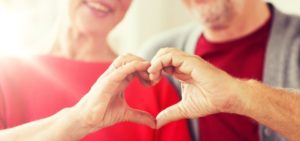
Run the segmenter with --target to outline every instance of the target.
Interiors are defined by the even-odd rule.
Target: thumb
[[[183,111],[180,105],[180,103],[178,103],[176,104],[171,106],[162,111],[158,114],[156,118],[157,122],[157,129],[161,128],[161,127],[170,122],[182,119],[187,118],[186,114],[184,114],[184,109]]]
[[[143,111],[130,108],[129,108],[126,113],[125,116],[125,120],[128,121],[132,122],[146,125],[154,129],[156,126],[156,121],[154,117],[149,113]]]

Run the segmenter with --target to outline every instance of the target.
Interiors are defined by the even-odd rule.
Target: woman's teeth
[[[110,9],[109,8],[105,6],[100,3],[96,2],[87,2],[87,5],[92,8],[99,11],[106,12],[110,12]]]

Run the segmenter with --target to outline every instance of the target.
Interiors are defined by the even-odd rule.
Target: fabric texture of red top
[[[222,43],[216,43],[208,41],[203,35],[199,38],[196,49],[195,53],[201,57],[214,65],[219,68],[227,72],[233,76],[240,78],[262,80],[265,55],[267,44],[269,38],[269,34],[271,29],[271,24],[272,18],[270,18],[265,24],[255,31],[250,34],[243,37],[235,40]],[[246,117],[241,116],[233,114],[220,113],[201,118],[199,118],[200,137],[201,141],[259,141],[258,130],[258,124],[254,121]]]
[[[108,67],[111,63],[90,63],[65,59],[56,57],[46,56],[40,56],[36,57],[0,59],[0,129],[8,128],[53,115],[63,108],[72,106],[78,102],[88,91],[97,79]],[[155,130],[145,126],[133,123],[125,122],[100,130],[83,138],[82,141],[99,141],[97,140],[110,141],[187,141],[191,140],[186,119],[171,123],[159,130]],[[179,101],[179,97],[176,90],[167,79],[162,79],[159,84],[153,87],[145,87],[135,78],[125,92],[125,97],[129,105],[134,108],[146,111],[156,116],[163,109]]]

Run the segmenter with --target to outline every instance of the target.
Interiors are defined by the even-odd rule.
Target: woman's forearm
[[[13,141],[27,140],[34,141],[54,141],[52,140],[59,141],[75,141],[81,138],[86,134],[87,134],[88,130],[85,130],[85,127],[81,126],[81,122],[76,118],[75,110],[74,112],[73,109],[69,108],[67,109],[61,110],[61,111],[54,115],[40,120],[35,121],[22,125],[8,129],[0,130],[0,140]]]
[[[74,106],[63,110],[54,115],[47,118],[32,122],[13,128],[0,131],[0,140],[11,141],[21,140],[40,141],[73,141],[78,140],[86,135],[103,128],[108,127],[120,122],[127,121],[133,122],[146,125],[152,128],[156,127],[155,123],[156,123],[155,119],[150,113],[129,107],[124,97],[124,91],[134,77],[139,77],[139,74],[147,74],[147,69],[151,66],[149,62],[145,61],[141,58],[131,55],[119,56],[113,63],[98,79],[86,95],[82,97],[80,101]],[[148,81],[148,79],[144,77],[144,81]]]
[[[269,87],[262,84],[256,81],[251,80],[246,82],[247,88],[241,89],[241,93],[243,98],[242,102],[244,103],[244,109],[238,113],[244,115],[251,117],[255,119],[259,122],[269,127],[287,137],[291,140],[295,141],[300,139],[300,92],[283,89],[278,89]]]

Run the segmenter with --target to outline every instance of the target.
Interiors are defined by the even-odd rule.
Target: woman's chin
[[[100,13],[94,14],[96,13],[92,13],[83,9],[82,9],[78,11],[76,16],[75,17],[74,21],[73,19],[76,28],[80,28],[78,30],[85,32],[96,32],[107,29],[111,27],[113,23],[112,22],[112,18],[109,18],[110,14]]]
[[[90,27],[92,26],[80,25],[82,26],[77,26],[77,31],[81,34],[87,36],[94,36],[98,38],[102,38],[106,36],[103,35],[107,35],[109,30],[112,30],[110,29],[104,29],[99,26],[95,27],[97,26]]]

